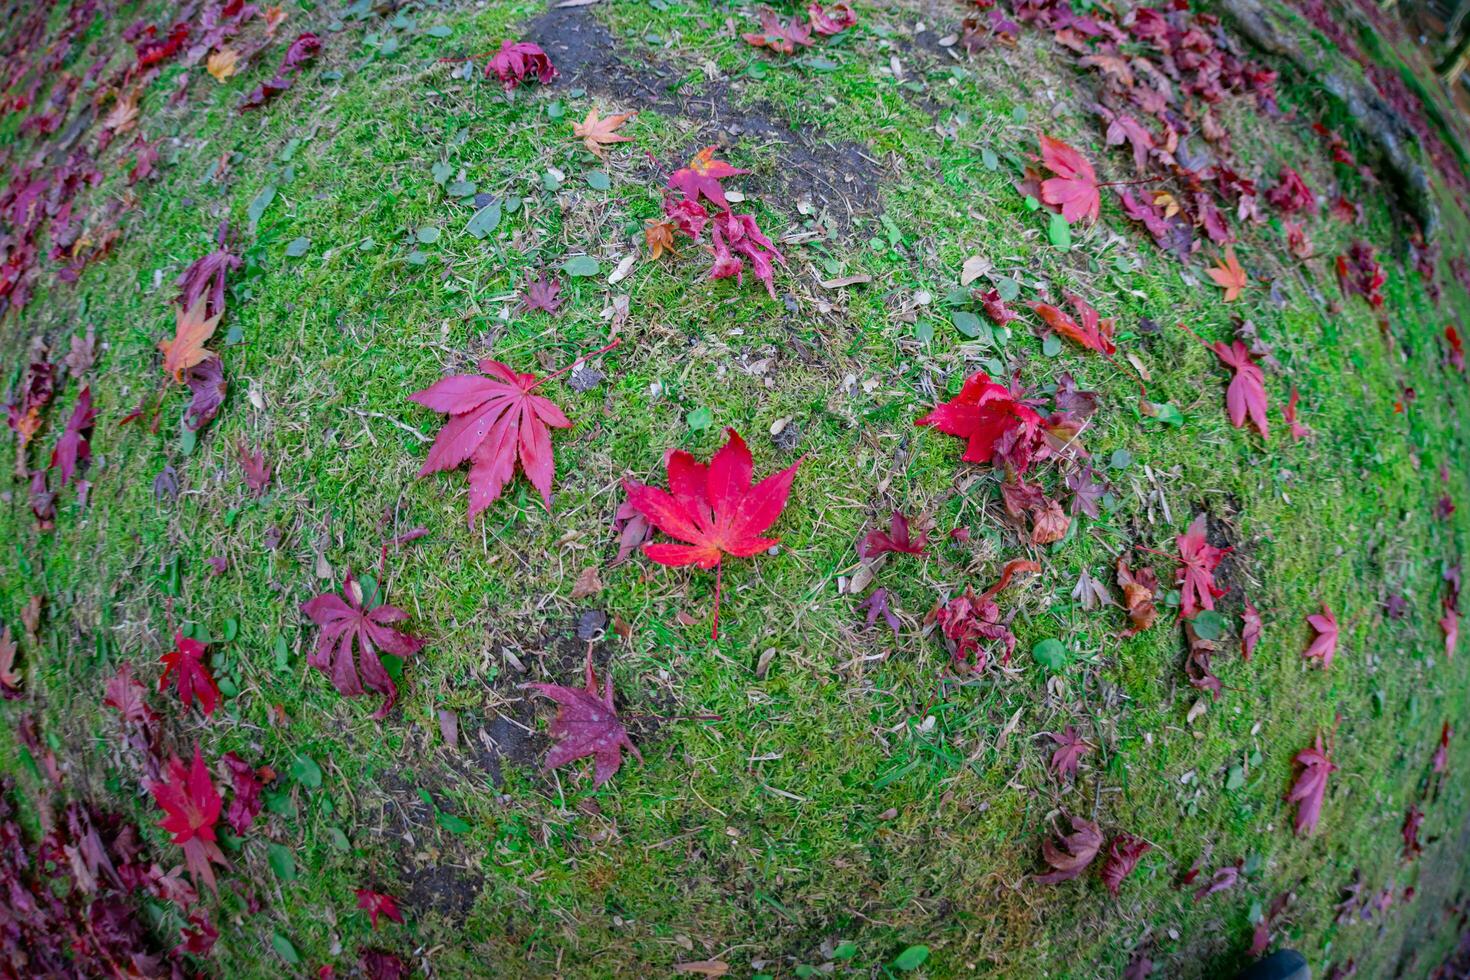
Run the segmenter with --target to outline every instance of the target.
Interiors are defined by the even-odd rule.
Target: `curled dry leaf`
[[[1072,833],[1058,834],[1055,842],[1049,838],[1042,842],[1043,861],[1054,870],[1034,878],[1039,884],[1055,884],[1078,877],[1095,859],[1102,843],[1102,833],[1097,823],[1072,815],[1069,819],[1072,829]]]

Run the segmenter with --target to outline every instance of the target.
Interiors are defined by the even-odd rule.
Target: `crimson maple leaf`
[[[262,496],[270,482],[273,468],[266,460],[262,450],[252,450],[241,440],[236,443],[237,458],[246,484],[254,497]]]
[[[208,295],[205,313],[212,316],[222,313],[225,307],[226,273],[243,268],[243,260],[231,252],[225,244],[228,233],[228,222],[220,224],[216,238],[218,248],[196,260],[182,272],[173,284],[181,290],[176,302],[180,308],[188,310],[202,296]]]
[[[1113,340],[1114,322],[1113,318],[1102,319],[1097,310],[1080,297],[1072,294],[1066,294],[1066,300],[1076,309],[1080,322],[1059,308],[1040,302],[1032,302],[1028,304],[1051,328],[1081,346],[1110,356],[1117,350]]]
[[[501,82],[506,92],[533,78],[541,85],[549,84],[558,74],[544,50],[537,44],[530,42],[514,42],[503,39],[500,49],[491,58],[484,69],[485,78],[493,75]]]
[[[1125,832],[1119,832],[1109,844],[1108,856],[1100,872],[1101,879],[1114,898],[1119,896],[1122,880],[1132,872],[1140,860],[1153,846],[1148,842]]]
[[[1405,843],[1404,856],[1405,860],[1413,860],[1424,850],[1418,836],[1424,820],[1424,814],[1416,805],[1412,804],[1407,812],[1401,832]]]
[[[549,278],[542,271],[537,279],[529,283],[525,288],[522,295],[522,306],[525,311],[540,310],[554,315],[559,311],[561,303],[560,295],[562,287],[560,282]]]
[[[550,428],[569,428],[572,424],[559,407],[549,399],[534,392],[539,383],[535,374],[519,374],[501,362],[485,359],[477,365],[484,375],[453,375],[409,396],[411,400],[449,416],[418,475],[422,477],[437,471],[453,469],[469,459],[470,500],[468,514],[469,522],[500,496],[518,465],[541,495],[548,512],[554,467]]]
[[[1449,348],[1448,360],[1462,374],[1466,372],[1466,361],[1464,343],[1460,333],[1454,325],[1447,325],[1444,330],[1444,336]]]
[[[1298,835],[1311,834],[1319,821],[1329,774],[1338,768],[1332,761],[1319,732],[1316,737],[1314,745],[1303,750],[1294,757],[1294,761],[1303,767],[1286,798],[1288,802],[1296,802],[1295,829]]]
[[[1070,223],[1085,219],[1095,222],[1100,215],[1100,196],[1096,174],[1090,162],[1078,151],[1066,143],[1043,134],[1040,139],[1042,163],[1056,176],[1041,182],[1041,195],[1044,202],[1059,207],[1063,218]]]
[[[1238,428],[1243,427],[1247,417],[1264,438],[1269,438],[1269,424],[1267,414],[1267,396],[1264,384],[1264,374],[1250,350],[1241,341],[1237,340],[1229,346],[1217,341],[1209,347],[1224,365],[1235,372],[1227,389],[1227,411],[1232,424]]]
[[[1336,651],[1339,633],[1339,626],[1331,609],[1323,602],[1321,614],[1307,616],[1307,621],[1316,634],[1304,652],[1304,658],[1316,658],[1320,660],[1324,669],[1330,667]]]
[[[780,539],[760,537],[782,514],[800,461],[752,486],[753,461],[747,446],[734,429],[727,429],[727,442],[715,453],[707,467],[682,450],[669,453],[667,461],[668,491],[628,481],[624,484],[629,503],[658,530],[687,544],[648,543],[642,551],[654,562],[673,567],[692,566],[717,571],[713,637],[717,637],[723,557],[749,558],[776,545]]]
[[[558,714],[548,727],[548,734],[558,741],[548,754],[544,767],[549,770],[589,756],[594,758],[593,789],[609,780],[621,766],[623,749],[627,749],[642,763],[642,757],[617,715],[611,677],[606,677],[600,694],[589,655],[585,666],[586,682],[583,689],[536,682],[529,686],[559,704]]]
[[[1244,605],[1241,638],[1242,655],[1244,660],[1249,661],[1261,637],[1263,629],[1263,623],[1259,613],[1250,600],[1245,600]]]
[[[205,648],[202,643],[175,632],[175,649],[164,654],[161,659],[164,669],[159,679],[158,691],[166,690],[172,675],[179,698],[187,708],[197,698],[206,717],[210,717],[219,704],[219,690],[209,670],[204,664]]]
[[[328,676],[336,689],[345,696],[360,696],[370,689],[386,699],[373,718],[383,718],[396,702],[397,688],[380,659],[379,650],[401,658],[414,654],[424,646],[421,639],[395,629],[390,625],[408,619],[408,613],[396,606],[378,605],[366,609],[362,588],[348,572],[341,594],[323,593],[302,604],[302,609],[321,629],[315,648],[307,662]]]
[[[392,896],[369,889],[356,889],[356,895],[358,908],[368,912],[373,930],[377,929],[379,915],[399,924],[403,924],[404,920]]]
[[[997,289],[981,290],[972,290],[972,295],[981,303],[983,310],[989,319],[998,326],[1003,326],[1012,321],[1020,318],[1020,315],[1009,309]]]
[[[242,836],[253,823],[263,806],[261,792],[266,784],[275,779],[276,774],[269,766],[253,767],[233,751],[221,757],[230,774],[233,796],[226,814],[226,819],[236,836]]]
[[[187,769],[177,757],[171,758],[166,765],[167,780],[150,781],[148,789],[166,816],[158,825],[171,834],[173,843],[182,846],[187,867],[197,881],[203,881],[212,891],[217,890],[211,863],[227,864],[218,846],[215,827],[220,815],[222,800],[211,779],[197,742],[192,763]]]
[[[1176,583],[1181,589],[1182,614],[1185,619],[1192,619],[1202,610],[1213,610],[1214,599],[1225,594],[1226,590],[1216,587],[1213,580],[1213,572],[1232,548],[1216,548],[1208,544],[1206,537],[1206,516],[1199,514],[1186,533],[1175,538],[1181,563],[1176,572]]]
[[[1075,775],[1082,755],[1092,751],[1092,746],[1076,730],[1073,726],[1069,725],[1060,733],[1046,733],[1052,739],[1056,746],[1050,758],[1050,768],[1059,778],[1068,779]]]
[[[886,533],[878,529],[870,530],[861,543],[860,556],[866,558],[889,552],[898,552],[919,555],[924,553],[927,542],[927,534],[921,530],[915,538],[911,536],[908,519],[898,511],[893,511],[890,521],[890,530]]]
[[[962,460],[974,463],[990,463],[1002,449],[1002,444],[1026,444],[1041,431],[1043,418],[1021,399],[1019,393],[1001,384],[995,383],[983,372],[977,372],[966,379],[960,393],[956,398],[938,405],[914,424],[921,426],[932,426],[947,434],[969,440]]]
[[[667,186],[680,191],[691,204],[697,205],[701,195],[722,209],[729,210],[729,205],[720,181],[726,178],[750,173],[750,171],[736,168],[725,162],[714,158],[716,146],[708,146],[693,157],[686,167],[675,171],[670,177]]]
[[[81,392],[73,412],[52,454],[49,466],[60,468],[63,486],[69,483],[77,464],[87,462],[90,458],[89,434],[94,425],[96,414],[92,402],[90,387],[85,387]]]
[[[1094,860],[1102,844],[1102,831],[1095,822],[1072,815],[1069,819],[1073,830],[1071,834],[1058,834],[1056,844],[1049,837],[1042,842],[1043,860],[1055,870],[1035,877],[1037,882],[1043,884],[1053,884],[1073,879],[1080,875]]]

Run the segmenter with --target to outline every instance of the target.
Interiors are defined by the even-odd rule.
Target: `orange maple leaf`
[[[1231,302],[1238,298],[1242,290],[1248,284],[1248,277],[1236,258],[1232,246],[1226,245],[1224,256],[1218,267],[1206,270],[1209,277],[1220,287],[1225,290],[1223,302]]]
[[[674,245],[674,234],[675,224],[671,220],[645,219],[645,240],[652,260],[658,260],[666,251],[672,255],[677,255]]]
[[[224,310],[207,319],[203,317],[207,292],[202,292],[188,311],[176,307],[176,330],[173,340],[161,340],[157,345],[164,355],[163,369],[173,376],[176,382],[183,383],[184,372],[200,363],[213,354],[203,346],[214,334]]]
[[[223,47],[209,55],[206,65],[207,72],[218,81],[223,82],[235,74],[238,69],[239,53],[231,47]]]
[[[600,157],[605,156],[607,144],[631,141],[631,137],[619,135],[615,132],[629,120],[636,117],[637,113],[626,113],[600,118],[596,107],[590,109],[584,121],[580,123],[573,123],[573,136],[582,140],[585,147],[591,152]]]

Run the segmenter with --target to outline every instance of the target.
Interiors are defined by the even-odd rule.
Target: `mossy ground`
[[[90,506],[64,494],[56,531],[38,534],[19,484],[1,513],[0,621],[14,623],[30,594],[48,597],[42,646],[23,651],[30,700],[72,780],[138,820],[159,852],[170,850],[99,699],[120,661],[151,665],[183,622],[205,631],[231,697],[213,722],[176,716],[170,738],[271,763],[281,774],[262,824],[229,848],[233,873],[265,906],[249,915],[240,890],[221,890],[214,967],[234,976],[281,974],[272,935],[286,936],[313,970],[372,942],[415,954],[441,975],[663,976],[678,962],[719,958],[740,974],[803,975],[852,942],[836,973],[881,975],[906,946],[931,947],[924,975],[1115,976],[1141,947],[1171,976],[1218,975],[1244,961],[1253,911],[1294,890],[1279,936],[1321,968],[1355,958],[1363,975],[1424,974],[1456,941],[1441,911],[1467,887],[1465,783],[1450,778],[1426,811],[1427,854],[1404,864],[1398,827],[1424,787],[1440,724],[1470,710],[1470,655],[1446,661],[1438,628],[1442,565],[1463,553],[1470,527],[1462,377],[1444,369],[1438,336],[1468,308],[1457,286],[1436,309],[1401,252],[1387,195],[1350,183],[1368,227],[1312,222],[1319,259],[1297,265],[1270,224],[1238,246],[1257,283],[1236,303],[1139,236],[1114,208],[1062,252],[1011,185],[1042,128],[1107,162],[1079,80],[1040,37],[958,62],[932,43],[958,17],[893,2],[859,4],[861,27],[786,65],[738,41],[748,10],[699,2],[608,0],[536,22],[610,37],[628,72],[505,94],[437,59],[491,49],[544,14],[539,2],[430,6],[389,17],[287,8],[329,37],[321,62],[265,113],[232,111],[266,65],[222,85],[196,78],[187,110],[149,109],[149,127],[168,136],[161,179],[145,190],[114,257],[3,322],[8,365],[36,332],[58,341],[91,323],[101,339]],[[959,680],[922,620],[939,595],[987,585],[1022,548],[1001,514],[995,476],[958,463],[959,444],[911,421],[979,365],[1043,386],[1068,371],[1104,400],[1083,441],[1118,490],[1110,508],[1043,551],[1040,581],[1011,593],[1022,654],[1010,669]],[[485,355],[542,373],[606,342],[617,295],[628,307],[600,387],[553,392],[578,426],[557,439],[556,501],[550,515],[521,480],[470,530],[461,473],[415,479],[438,419],[405,396]],[[729,424],[747,435],[762,474],[804,457],[775,554],[726,569],[719,641],[708,639],[713,577],[612,559],[621,477],[656,478],[666,446],[709,455]],[[1267,620],[1255,659],[1218,658],[1226,695],[1194,721],[1177,626],[1120,642],[1118,610],[1082,611],[1069,593],[1081,571],[1107,579],[1116,554],[1134,543],[1164,551],[1200,511],[1233,547],[1224,609],[1235,623],[1246,594]],[[659,209],[663,173],[711,141],[753,176],[736,182],[766,229],[791,240],[773,301],[754,283],[706,282],[700,258],[638,263],[620,284],[605,281]],[[188,453],[174,424],[182,396],[169,393],[159,435],[116,421],[157,388],[156,340],[170,329],[170,284],[225,218],[246,246],[247,270],[231,280],[228,407]],[[304,663],[314,635],[297,606],[349,570],[376,571],[381,544],[419,525],[430,535],[387,552],[387,593],[429,642],[405,667],[401,705],[382,723]],[[1038,282],[1078,290],[1120,323],[1120,347],[1148,370],[1150,398],[1179,408],[1181,426],[1140,416],[1132,372],[1068,347],[1049,357],[1026,328],[976,341],[955,332],[945,300],[974,253],[1033,295]],[[585,649],[573,626],[591,608],[629,625],[590,644],[614,680],[644,756],[595,793],[573,771],[540,772],[544,708],[518,686],[529,679],[575,684]],[[1283,366],[1267,378],[1274,409],[1296,385],[1312,437],[1300,443],[1229,427],[1221,367],[1175,321],[1212,340],[1231,336],[1233,315],[1250,317]],[[1049,889],[1027,881],[1058,807],[1143,836],[1155,845],[1116,901],[1092,878]],[[856,598],[838,594],[860,533],[894,509],[932,514],[940,532],[928,558],[892,556],[877,575],[904,621],[900,637],[863,629]],[[1239,155],[1268,175],[1287,162],[1319,188],[1336,178],[1305,120],[1262,120],[1231,108]],[[1295,752],[1335,728],[1335,774],[1317,834],[1296,838],[1284,800]],[[1360,299],[1338,300],[1330,260],[1358,235],[1386,252],[1389,334]],[[530,274],[583,252],[599,259],[600,276],[568,280],[562,315],[518,313],[515,294]],[[1368,924],[1336,926],[1332,907],[1357,871],[1371,889],[1417,887],[1417,898]],[[568,137],[588,108],[639,112],[630,145],[597,162]],[[1072,723],[1101,746],[1071,788],[1047,775],[1043,733]],[[1345,625],[1339,659],[1327,673],[1302,662],[1306,617],[1326,601]],[[473,211],[445,193],[455,180],[521,204],[483,241],[464,230]],[[1199,859],[1210,870],[1245,858],[1243,885],[1196,905],[1175,880]],[[372,936],[351,892],[368,883],[399,896],[410,921]],[[252,500],[234,462],[241,439],[277,466],[271,492]],[[0,739],[0,765],[34,792],[38,777],[23,748]],[[1023,652],[1054,635],[1076,655],[1052,675]],[[280,883],[263,856],[269,840],[292,848],[299,876]],[[1464,254],[1465,217],[1447,201],[1445,255]],[[151,484],[165,464],[179,472],[178,500],[156,501]],[[442,745],[438,710],[459,713],[462,748]],[[599,565],[604,591],[573,601],[574,580]],[[730,139],[752,117],[786,135]],[[1470,771],[1470,739],[1455,739],[1450,772]],[[781,418],[801,435],[780,449],[765,434]],[[1382,615],[1389,592],[1408,598],[1406,619]],[[1447,521],[1432,512],[1445,490],[1463,506]],[[1287,105],[1311,106],[1309,85],[1287,84]],[[870,282],[828,290],[818,280],[861,274]],[[77,394],[71,386],[51,412],[53,433]],[[161,107],[174,79],[166,72],[146,98]],[[268,186],[276,193],[253,225],[248,210]]]

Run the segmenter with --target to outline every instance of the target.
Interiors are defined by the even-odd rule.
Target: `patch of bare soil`
[[[651,110],[693,122],[696,148],[713,143],[729,149],[745,142],[774,147],[779,159],[769,173],[752,175],[750,185],[763,196],[794,202],[808,200],[831,217],[841,231],[850,228],[856,216],[877,212],[880,166],[868,149],[856,143],[832,141],[813,129],[796,130],[767,107],[736,106],[734,84],[720,80],[672,93],[672,83],[685,77],[655,59],[628,57],[604,24],[587,7],[551,8],[528,24],[524,36],[546,49],[566,86],[608,96],[617,102],[619,110]],[[651,164],[650,169],[665,173],[683,164],[683,159]]]

